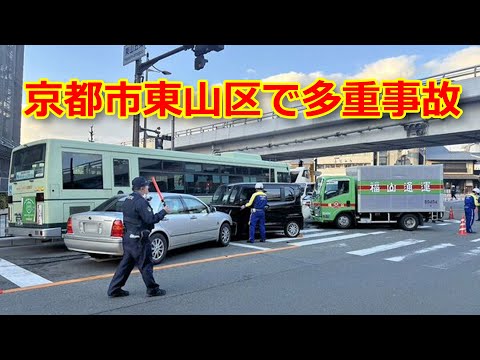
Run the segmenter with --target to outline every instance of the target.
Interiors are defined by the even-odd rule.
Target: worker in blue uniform
[[[119,297],[128,296],[129,292],[122,289],[135,265],[137,265],[147,289],[147,296],[158,296],[165,295],[166,290],[160,289],[153,276],[153,268],[151,244],[149,240],[150,231],[154,228],[154,224],[163,219],[166,214],[171,212],[167,205],[159,212],[154,214],[152,208],[147,200],[147,196],[149,191],[149,181],[142,177],[138,177],[132,180],[132,187],[133,193],[126,198],[122,207],[124,228],[123,243],[123,257],[113,277],[109,286],[108,293],[109,297]]]
[[[480,194],[480,190],[478,188],[474,188],[473,190],[474,194],[470,193],[465,196],[464,203],[465,217],[466,229],[467,233],[476,233],[472,230],[472,226],[474,222],[475,218],[475,211],[476,207],[480,206],[478,199],[478,195]]]
[[[261,242],[265,242],[266,238],[265,219],[265,210],[268,205],[267,200],[267,195],[263,191],[263,183],[256,183],[255,188],[255,193],[251,197],[248,203],[241,206],[242,211],[247,207],[251,207],[251,212],[249,224],[249,240],[246,242],[254,243],[256,226],[258,222],[260,232]]]

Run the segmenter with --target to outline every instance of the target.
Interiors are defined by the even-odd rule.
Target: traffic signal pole
[[[182,46],[154,58],[143,63],[142,64],[141,59],[136,60],[135,67],[135,83],[140,83],[142,74],[157,62],[182,51],[193,49],[195,55],[194,70],[201,70],[208,61],[204,57],[205,54],[212,51],[218,52],[224,50],[224,45],[182,45]],[[133,116],[133,127],[132,146],[139,147],[139,140],[141,128],[140,127],[140,114],[138,114]],[[173,139],[174,134],[172,133],[171,139]],[[172,149],[174,148],[174,144],[172,142]],[[172,128],[174,127],[174,123],[172,123]],[[166,139],[165,135],[162,140]]]
[[[183,45],[173,50],[149,60],[144,63],[141,62],[141,59],[136,60],[135,67],[135,83],[140,83],[143,72],[159,61],[182,51],[193,49],[194,45]],[[133,116],[133,124],[132,147],[139,147],[140,129],[140,114],[138,114]]]

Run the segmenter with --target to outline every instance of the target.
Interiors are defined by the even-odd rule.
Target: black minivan
[[[301,184],[289,183],[263,183],[268,202],[268,206],[266,210],[266,232],[283,230],[286,236],[291,237],[297,237],[304,225],[304,218],[302,212],[301,196],[303,191]],[[248,224],[250,215],[250,209],[241,210],[240,207],[248,202],[255,191],[255,183],[236,183],[234,184],[222,185],[218,187],[212,198],[211,204],[219,211],[225,212],[231,216],[233,221],[233,226],[232,230],[233,234],[242,237],[248,234],[249,228]]]

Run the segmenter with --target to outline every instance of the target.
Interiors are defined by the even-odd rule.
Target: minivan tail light
[[[114,221],[112,226],[111,235],[113,237],[123,237],[124,228],[122,220],[118,220],[118,219]]]
[[[73,234],[72,218],[70,216],[67,221],[67,229],[66,233],[69,234]]]

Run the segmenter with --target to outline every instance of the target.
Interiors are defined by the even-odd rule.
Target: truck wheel
[[[284,228],[284,232],[285,236],[293,238],[298,236],[300,232],[300,227],[297,221],[293,221],[293,220],[287,222]]]
[[[338,215],[336,219],[335,220],[336,227],[342,229],[347,229],[351,227],[352,227],[353,222],[352,217],[351,215],[347,213],[343,213],[343,214]]]
[[[419,224],[419,221],[417,216],[413,214],[404,214],[398,221],[401,228],[406,231],[411,231],[416,230]]]

